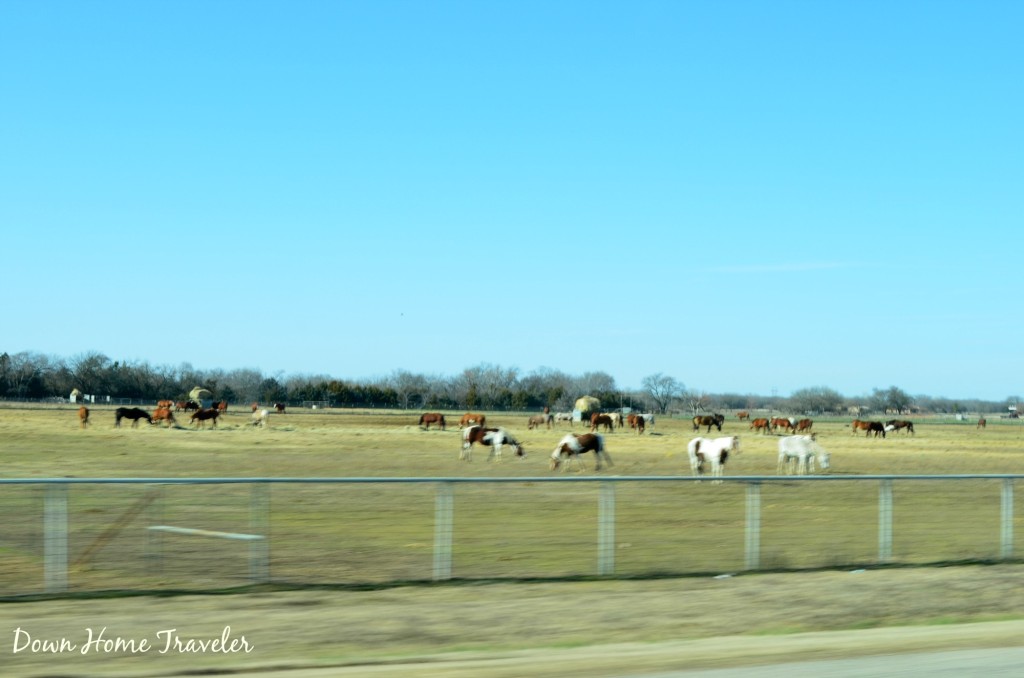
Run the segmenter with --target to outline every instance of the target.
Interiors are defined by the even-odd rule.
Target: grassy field
[[[509,483],[457,488],[456,577],[470,581],[362,590],[328,584],[424,578],[430,568],[434,493],[431,484],[404,488],[319,486],[273,493],[274,579],[329,587],[297,592],[263,590],[239,595],[54,600],[0,604],[3,622],[48,636],[79,633],[84,626],[108,625],[125,635],[176,625],[212,634],[226,624],[259,640],[258,656],[133,657],[85,656],[59,666],[86,675],[142,675],[250,665],[343,665],[438,653],[504,653],[534,648],[569,648],[593,643],[674,641],[732,634],[782,635],[821,630],[1020,618],[1017,564],[963,567],[843,570],[839,566],[873,559],[877,546],[877,485],[842,481],[804,485],[791,481],[762,489],[762,554],[765,568],[838,567],[799,574],[751,574],[718,579],[706,575],[742,568],[742,485],[636,484],[617,488],[616,581],[589,581],[577,575],[593,574],[597,485]],[[526,445],[528,459],[488,463],[479,449],[472,463],[459,462],[459,431],[418,430],[418,413],[298,411],[273,416],[266,431],[248,427],[248,412],[230,412],[217,429],[113,427],[113,409],[94,408],[92,427],[80,431],[74,409],[0,407],[0,435],[7,478],[81,477],[513,477],[548,476],[547,455],[567,429],[526,431],[526,415],[489,414],[489,423],[505,426]],[[93,555],[71,572],[73,592],[142,587],[152,591],[217,589],[236,585],[245,560],[237,545],[186,539],[176,545],[174,566],[159,572],[139,571],[139,529],[157,504],[165,521],[233,531],[247,518],[248,490],[181,489],[151,504],[115,536],[103,536],[133,506],[145,502],[147,489],[88,486],[70,492],[72,560],[94,547]],[[1018,422],[990,421],[988,427],[916,419],[917,434],[876,440],[852,435],[845,421],[815,422],[821,444],[832,453],[832,475],[901,474],[1024,473],[1024,434]],[[903,481],[896,483],[894,558],[900,563],[983,560],[998,552],[999,487],[989,481],[951,482]],[[0,530],[0,585],[9,596],[41,585],[39,554],[41,489],[5,486],[0,504],[13,519]],[[693,434],[690,422],[660,418],[650,434],[611,433],[607,445],[616,465],[608,472],[624,476],[689,475],[684,447]],[[743,450],[728,466],[727,475],[775,475],[776,438],[750,434],[745,424],[729,419],[722,434],[741,434]],[[42,675],[44,656],[0,652],[26,675]],[[702,576],[663,577],[681,568]]]

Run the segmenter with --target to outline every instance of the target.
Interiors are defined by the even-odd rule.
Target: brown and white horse
[[[688,445],[688,452],[691,468],[695,476],[704,476],[704,463],[710,463],[712,475],[715,483],[721,483],[720,479],[723,474],[725,464],[730,454],[739,454],[740,446],[738,435],[711,439],[699,437],[692,439]]]
[[[568,466],[568,460],[574,460],[579,468],[583,468],[579,455],[591,451],[595,454],[596,462],[595,471],[601,470],[602,458],[610,466],[614,465],[605,448],[603,435],[587,432],[586,434],[568,434],[561,439],[551,454],[550,469],[556,471],[565,461],[564,471]]]
[[[443,414],[439,413],[424,413],[419,420],[419,426],[425,430],[429,430],[431,424],[435,424],[442,430],[446,430],[446,423]]]
[[[478,425],[473,425],[463,430],[462,436],[463,440],[460,456],[460,460],[472,461],[472,446],[477,443],[492,447],[487,461],[501,456],[503,446],[508,445],[512,447],[515,455],[522,459],[526,459],[526,453],[522,445],[503,428],[488,428]]]

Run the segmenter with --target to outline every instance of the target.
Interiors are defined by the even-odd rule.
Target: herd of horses
[[[228,404],[225,400],[214,403],[207,409],[192,401],[159,400],[152,413],[138,407],[118,407],[115,411],[115,428],[121,428],[122,419],[130,419],[132,428],[137,428],[140,421],[144,420],[151,425],[166,424],[167,428],[177,427],[178,423],[174,416],[175,412],[192,412],[189,423],[201,429],[209,420],[212,428],[216,428],[217,419],[227,411]],[[268,425],[270,409],[260,409],[257,403],[253,403],[251,425],[261,427]],[[79,425],[83,430],[91,424],[89,407],[82,406],[78,410]],[[282,403],[274,403],[273,407],[275,412],[283,414],[286,406]]]

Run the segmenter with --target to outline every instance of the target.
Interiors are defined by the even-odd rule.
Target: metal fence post
[[[250,541],[250,578],[253,582],[260,583],[268,581],[270,577],[270,536],[269,532],[270,518],[270,488],[268,483],[262,482],[256,482],[251,486],[250,503],[250,532],[263,538]]]
[[[745,548],[745,569],[754,571],[760,567],[760,539],[761,517],[761,484],[757,482],[751,482],[747,484],[746,495]]]
[[[45,592],[50,593],[66,592],[68,588],[68,492],[67,485],[60,483],[49,483],[46,487],[44,501],[44,572]]]
[[[1013,557],[1014,543],[1013,523],[1014,517],[1014,494],[1013,479],[1009,478],[1005,478],[1002,483],[1001,502],[1001,523],[1000,536],[1001,548],[1000,552],[1003,559],[1009,559]]]
[[[601,482],[599,493],[598,528],[598,576],[604,576],[613,575],[615,567],[615,484],[611,482]]]
[[[879,526],[878,530],[879,550],[879,563],[888,563],[892,557],[893,533],[892,535],[893,503],[892,479],[884,479],[880,481],[879,496]]]
[[[438,484],[435,502],[435,532],[433,562],[433,581],[450,579],[452,571],[453,510],[453,484],[449,482],[443,482]]]

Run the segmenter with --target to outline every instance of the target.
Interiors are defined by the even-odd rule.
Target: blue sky
[[[389,2],[65,2],[9,0],[0,4],[0,218],[6,296],[0,309],[0,350],[70,357],[95,350],[117,360],[369,380],[403,370],[449,376],[481,363],[569,372],[607,371],[625,390],[658,372],[707,392],[772,393],[824,385],[851,397],[894,385],[912,394],[997,400],[1019,393],[1021,217],[1024,212],[1024,51],[1019,34],[1024,8],[1020,2],[757,2]]]

